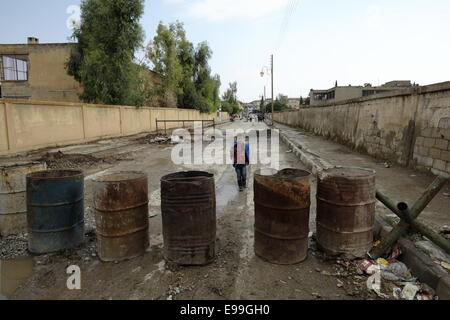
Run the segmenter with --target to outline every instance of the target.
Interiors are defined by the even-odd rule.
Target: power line
[[[287,31],[291,21],[291,19],[294,13],[300,2],[300,0],[290,0],[287,6],[286,7],[286,12],[283,20],[282,21],[281,27],[276,47],[275,49],[281,48],[285,38],[286,32]]]
[[[290,18],[290,17],[295,0],[289,0],[288,5],[287,3],[285,14],[283,19],[281,25],[279,33],[278,43],[279,43],[284,33],[287,22]]]

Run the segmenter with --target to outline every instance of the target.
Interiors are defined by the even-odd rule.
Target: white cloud
[[[221,21],[237,19],[255,19],[266,16],[282,9],[286,8],[289,3],[294,1],[284,0],[203,0],[165,0],[166,3],[173,4],[183,5],[183,11],[192,17],[212,21]]]

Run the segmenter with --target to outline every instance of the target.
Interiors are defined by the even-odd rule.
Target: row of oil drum
[[[255,222],[255,254],[267,261],[278,264],[293,264],[301,262],[307,258],[310,223],[311,188],[311,174],[307,171],[295,169],[286,169],[279,171],[271,169],[264,169],[256,172],[254,180]],[[369,169],[342,167],[338,167],[322,172],[319,176],[317,185],[316,234],[318,246],[324,251],[332,255],[345,254],[356,257],[364,256],[372,246],[376,197],[375,180],[375,172]]]
[[[5,236],[28,231],[28,247],[30,252],[36,254],[50,253],[77,247],[83,243],[85,231],[84,210],[85,197],[83,172],[74,170],[47,170],[44,163],[30,162],[0,166],[0,235]],[[216,209],[214,175],[203,172],[184,172],[167,175],[161,179],[161,201],[163,221],[164,249],[166,259],[177,264],[192,265],[202,265],[211,262],[215,258]],[[149,245],[148,179],[146,174],[141,172],[116,172],[93,179],[93,203],[98,243],[97,247],[99,258],[104,261],[118,261],[132,258],[144,253]]]
[[[84,177],[82,172],[69,170],[31,172],[26,175],[26,190],[22,190],[19,182],[11,188],[12,181],[20,181],[10,169],[1,179],[0,190],[9,190],[9,206],[1,206],[1,218],[23,216],[25,208],[11,209],[26,198],[26,219],[29,235],[29,250],[33,253],[47,253],[75,247],[84,241]],[[307,256],[311,198],[311,173],[296,169],[275,170],[263,169],[254,173],[255,226],[255,254],[271,263],[292,264],[303,261]],[[204,172],[181,172],[164,176],[161,180],[161,201],[164,247],[164,255],[167,261],[183,265],[203,265],[211,262],[215,257],[216,221],[216,205],[214,175]],[[369,250],[372,244],[375,203],[375,171],[357,168],[335,168],[323,173],[319,179],[317,189],[317,240],[320,247],[326,251],[334,254],[345,253],[361,256]],[[118,172],[93,179],[93,204],[95,215],[99,258],[104,261],[116,261],[132,258],[145,252],[149,245],[148,200],[148,179],[143,172]]]

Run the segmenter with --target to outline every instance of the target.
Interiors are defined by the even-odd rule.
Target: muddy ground
[[[140,135],[133,137],[108,140],[90,144],[43,150],[9,159],[1,159],[0,162],[15,160],[45,160],[50,168],[59,169],[66,168],[83,170],[86,176],[85,185],[86,242],[79,248],[61,253],[38,256],[30,256],[26,251],[26,237],[2,238],[0,245],[4,247],[2,266],[2,294],[10,299],[184,299],[335,299],[339,300],[354,299],[378,299],[377,295],[365,289],[367,276],[360,275],[353,262],[324,256],[316,247],[313,235],[310,239],[309,258],[304,262],[296,265],[284,266],[269,264],[254,255],[253,246],[254,207],[253,200],[253,174],[260,166],[251,166],[248,189],[240,193],[236,186],[234,169],[229,165],[175,165],[170,159],[172,145],[161,141],[155,141],[153,136]],[[202,267],[182,267],[170,266],[165,263],[162,253],[163,246],[160,201],[160,177],[170,173],[192,169],[212,172],[215,176],[217,201],[217,258],[212,264]],[[143,171],[149,175],[150,214],[155,216],[150,219],[150,246],[145,254],[132,260],[115,263],[102,263],[96,255],[96,238],[92,207],[92,179],[103,173],[125,170]],[[81,269],[81,290],[68,290],[66,284],[67,279],[66,268],[71,265],[78,265]],[[281,143],[279,154],[282,168],[304,168],[303,164]],[[252,128],[251,124],[243,122],[225,124],[221,129],[236,128]],[[310,229],[314,232],[315,218],[315,191],[313,187]],[[265,124],[257,124],[253,128],[265,128]]]

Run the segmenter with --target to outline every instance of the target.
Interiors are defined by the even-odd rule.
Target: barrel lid
[[[325,176],[342,177],[355,178],[372,176],[376,174],[376,171],[372,169],[368,168],[355,167],[351,167],[337,166],[338,167],[331,168],[324,171],[323,173]]]
[[[255,175],[266,176],[272,176],[276,174],[277,174],[278,170],[271,168],[264,168],[257,170],[255,173]]]
[[[259,176],[268,177],[285,180],[301,178],[312,176],[310,172],[305,170],[293,168],[287,168],[279,171],[275,169],[271,168],[263,168],[263,169],[256,170],[255,175]]]
[[[83,176],[83,172],[79,170],[47,170],[43,171],[39,171],[27,174],[27,179],[49,179],[47,180],[57,179],[74,178]]]
[[[121,172],[117,172],[105,174],[93,179],[94,182],[102,182],[109,183],[128,181],[138,180],[140,179],[147,178],[147,174],[143,172],[133,171],[119,171]]]
[[[165,176],[161,178],[161,181],[170,181],[189,180],[195,180],[205,178],[211,178],[215,175],[207,172],[199,171],[186,171],[184,172],[179,172],[170,174]]]

